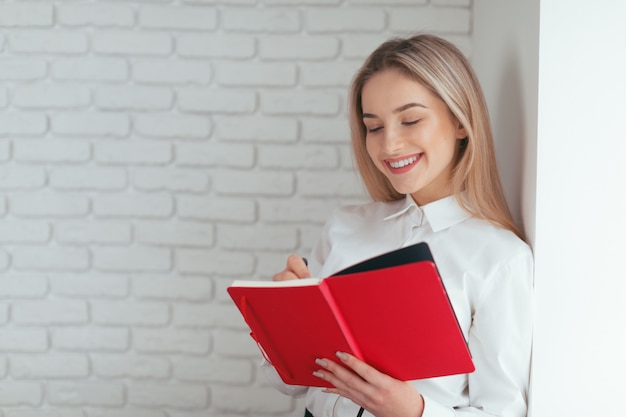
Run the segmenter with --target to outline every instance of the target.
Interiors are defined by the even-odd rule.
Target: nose
[[[384,141],[383,148],[386,153],[390,155],[394,155],[401,149],[402,145],[402,138],[400,133],[395,128],[391,127],[386,127],[384,131],[383,140]]]

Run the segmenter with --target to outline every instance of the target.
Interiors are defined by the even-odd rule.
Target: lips
[[[420,160],[423,155],[423,153],[412,155],[394,159],[388,159],[384,160],[386,165],[392,173],[400,174],[409,170]]]

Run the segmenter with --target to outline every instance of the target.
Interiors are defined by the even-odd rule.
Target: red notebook
[[[228,291],[251,330],[251,335],[258,344],[267,360],[274,366],[285,384],[327,387],[326,382],[311,374],[320,367],[314,363],[316,358],[336,359],[335,352],[342,351],[351,353],[384,373],[401,380],[410,380],[474,372],[474,367],[469,350],[427,245],[420,243],[367,260],[325,279],[305,279],[279,282],[263,281],[235,281]]]

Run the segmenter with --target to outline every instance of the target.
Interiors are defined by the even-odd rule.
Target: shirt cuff
[[[424,395],[422,396],[424,403],[424,409],[421,417],[454,417],[455,415],[454,409],[443,405],[435,401]]]

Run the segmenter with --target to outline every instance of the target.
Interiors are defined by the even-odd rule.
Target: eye
[[[408,126],[414,125],[418,123],[421,120],[419,119],[415,119],[417,120],[402,122],[403,125]]]
[[[381,130],[384,127],[380,126],[376,126],[374,127],[366,127],[368,133],[374,133]]]

